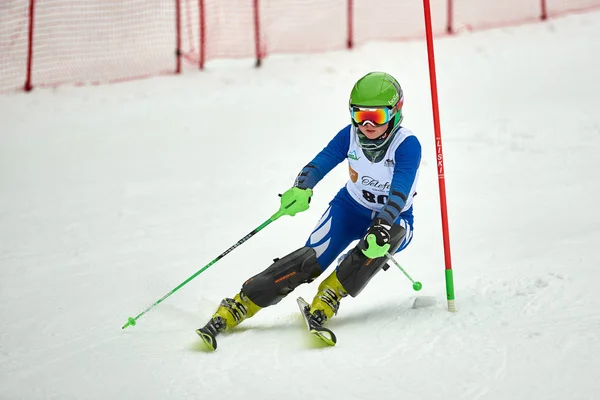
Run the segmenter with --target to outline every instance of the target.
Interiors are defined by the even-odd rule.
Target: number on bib
[[[375,196],[375,194],[365,190],[362,191],[364,199],[371,203],[386,204],[388,197],[387,195],[381,195]]]

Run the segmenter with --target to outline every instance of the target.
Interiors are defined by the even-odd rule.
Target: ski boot
[[[312,305],[309,305],[301,296],[297,300],[298,305],[302,313],[309,332],[316,336],[328,345],[333,346],[337,343],[337,339],[334,333],[329,329],[322,326],[338,311],[341,299],[347,295],[347,293],[338,280],[335,271],[330,276],[325,279],[319,286],[317,294],[313,300]]]
[[[324,325],[327,321],[337,313],[339,309],[341,299],[347,295],[347,293],[339,281],[335,271],[320,283],[318,291],[314,298],[310,307],[310,313],[315,321],[320,325]]]
[[[252,316],[262,308],[253,303],[242,291],[233,298],[226,298],[222,300],[216,312],[208,323],[203,327],[196,330],[197,333],[209,349],[213,351],[217,349],[217,345],[216,336],[222,332],[226,331],[236,326],[244,320]]]

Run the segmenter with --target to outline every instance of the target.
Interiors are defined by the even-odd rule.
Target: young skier
[[[231,329],[263,308],[276,304],[301,284],[313,281],[354,241],[359,241],[341,260],[334,271],[320,284],[310,307],[305,309],[305,316],[312,326],[320,327],[337,313],[342,298],[348,295],[356,297],[379,270],[386,268],[386,253],[393,254],[404,249],[410,243],[413,233],[413,198],[415,194],[421,156],[421,145],[412,132],[401,125],[404,96],[400,85],[395,78],[385,72],[371,72],[358,80],[352,89],[349,101],[351,124],[342,129],[317,156],[300,171],[292,187],[282,195],[280,212],[291,216],[308,209],[312,190],[319,181],[344,159],[348,160],[350,178],[332,200],[303,247],[279,259],[266,269],[243,283],[241,291],[232,298],[224,298],[209,323],[196,331],[211,350],[217,349],[216,335]]]

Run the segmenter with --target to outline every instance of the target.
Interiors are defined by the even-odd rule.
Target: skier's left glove
[[[360,244],[360,248],[364,255],[370,258],[377,258],[385,256],[390,247],[391,233],[391,226],[387,222],[380,218],[376,218],[371,225]]]
[[[308,209],[312,193],[312,189],[302,189],[298,187],[292,187],[281,195],[281,202],[279,211],[270,218],[273,220],[281,216],[286,215],[295,216],[296,213],[302,212]]]

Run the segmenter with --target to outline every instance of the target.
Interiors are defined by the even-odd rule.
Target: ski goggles
[[[392,118],[394,114],[393,110],[389,108],[385,107],[370,108],[351,106],[350,109],[351,117],[354,122],[359,125],[363,125],[367,123],[376,126],[380,126],[385,124],[389,122]]]

